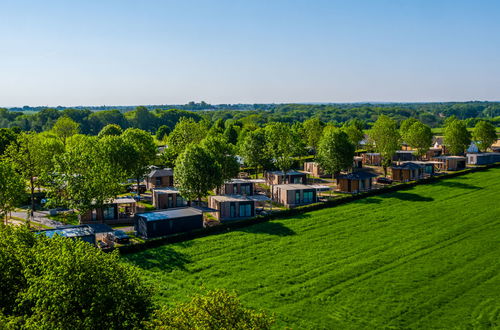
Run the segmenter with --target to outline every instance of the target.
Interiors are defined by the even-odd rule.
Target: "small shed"
[[[415,151],[411,150],[397,150],[395,154],[392,159],[392,160],[397,162],[406,161],[411,161],[416,160],[416,156],[414,154]]]
[[[362,156],[362,160],[364,165],[379,166],[381,166],[382,162],[382,158],[380,153],[363,153]]]
[[[256,215],[256,207],[259,203],[263,203],[270,200],[267,196],[255,194],[257,195],[250,195],[246,196],[242,195],[227,195],[209,196],[208,201],[209,207],[217,211],[212,214],[217,220],[235,220],[253,217]]]
[[[424,178],[424,166],[415,162],[405,162],[405,163],[391,167],[392,177],[394,181],[404,182],[418,180]]]
[[[489,152],[487,153],[469,153],[466,155],[467,159],[467,163],[471,165],[484,165],[493,164],[499,162],[500,162],[500,152]]]
[[[186,207],[184,208],[174,208],[165,210],[140,213],[136,214],[135,217],[134,229],[136,230],[137,234],[147,239],[165,236],[172,234],[181,233],[203,228],[203,213],[200,209],[191,207]]]
[[[273,201],[277,202],[287,207],[292,207],[314,203],[317,201],[317,192],[315,188],[311,186],[302,184],[283,184],[281,185],[277,185],[273,187]]]
[[[370,190],[372,189],[372,179],[378,175],[370,172],[362,171],[357,172],[341,174],[337,176],[337,183],[338,191],[348,193],[357,193]]]
[[[316,177],[320,177],[324,175],[324,171],[321,168],[317,162],[304,162],[304,172],[308,173],[313,176]]]
[[[37,232],[40,234],[46,235],[47,237],[51,238],[57,235],[63,237],[74,239],[79,239],[91,244],[95,246],[96,244],[96,236],[93,229],[87,225],[77,225],[73,226],[61,226],[54,229],[50,229],[44,230]]]
[[[173,187],[168,187],[164,188],[156,188],[152,190],[152,198],[153,206],[157,209],[167,209],[171,208],[184,207],[188,205],[188,202],[182,197],[177,189]]]
[[[116,198],[107,202],[104,207],[96,208],[85,213],[79,214],[79,220],[80,224],[104,223],[112,225],[117,224],[133,224],[134,215],[137,210],[137,202],[132,198]]]
[[[219,192],[222,195],[253,195],[255,190],[254,183],[255,180],[249,179],[233,179],[226,182],[220,187]]]
[[[285,184],[306,184],[307,180],[307,175],[303,172],[292,170],[291,171],[287,171],[285,176],[284,171],[270,171],[265,173],[266,184],[270,185]]]
[[[170,168],[162,168],[164,169],[153,168],[150,172],[146,177],[146,186],[147,190],[151,190],[155,188],[169,187],[173,187],[174,183],[173,170]]]
[[[466,168],[466,164],[467,158],[463,156],[441,156],[433,158],[433,160],[438,162],[438,167],[440,170],[449,171],[454,171],[461,170]]]
[[[429,160],[431,159],[442,155],[443,149],[439,147],[432,147],[426,152],[425,157],[425,159]]]

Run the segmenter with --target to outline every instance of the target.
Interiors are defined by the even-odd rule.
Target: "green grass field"
[[[244,229],[153,249],[124,257],[128,261],[144,269],[144,277],[157,288],[156,300],[168,303],[184,300],[202,288],[226,288],[236,290],[246,305],[276,313],[278,329],[287,326],[295,329],[312,328],[419,328],[424,329],[439,328],[500,327],[500,168],[486,171],[362,200],[341,206],[286,219],[255,225]]]

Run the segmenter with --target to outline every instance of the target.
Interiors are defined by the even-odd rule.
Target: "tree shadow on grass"
[[[185,265],[190,262],[186,255],[166,246],[163,246],[151,249],[140,252],[127,255],[125,257],[128,261],[143,269],[150,270],[156,269],[168,272],[177,269],[186,270]]]
[[[453,181],[442,181],[435,184],[438,186],[443,186],[453,188],[467,189],[474,190],[478,190],[483,189],[482,187],[478,187],[478,186],[466,183]]]
[[[412,193],[397,191],[399,192],[392,192],[394,193],[380,195],[380,197],[385,198],[395,198],[399,199],[403,201],[426,202],[431,202],[435,200],[433,199],[435,198],[422,196],[414,193]]]
[[[266,222],[239,229],[238,230],[246,233],[263,234],[281,236],[291,236],[297,234],[293,230],[289,228],[280,222]],[[302,215],[293,217],[296,218],[302,216]]]

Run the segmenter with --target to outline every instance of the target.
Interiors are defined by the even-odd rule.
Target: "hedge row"
[[[424,179],[389,186],[357,194],[348,195],[332,200],[311,204],[290,209],[282,210],[271,213],[271,214],[248,219],[226,222],[216,226],[167,236],[160,238],[148,240],[144,242],[125,246],[120,246],[119,250],[121,254],[125,254],[132,253],[167,244],[181,242],[210,235],[224,233],[233,230],[272,220],[293,216],[321,209],[334,207],[340,205],[365,198],[402,190],[408,189],[421,184],[429,184],[444,179],[456,177],[475,172],[487,170],[488,168],[500,167],[499,163],[478,167],[470,168],[463,170],[431,177]]]

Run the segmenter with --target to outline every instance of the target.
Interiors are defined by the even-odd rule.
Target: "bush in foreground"
[[[146,328],[151,329],[179,329],[183,330],[194,329],[269,329],[274,322],[274,317],[268,315],[264,312],[245,308],[235,294],[222,289],[210,291],[205,295],[195,295],[190,302],[180,304],[174,307],[164,307],[154,312],[152,321],[146,323]]]
[[[86,329],[103,328],[107,329],[136,328],[149,314],[151,307],[150,290],[141,283],[138,271],[133,267],[119,262],[118,253],[104,254],[87,243],[60,237],[48,238],[43,235],[37,235],[24,228],[0,226],[0,270],[1,286],[0,309],[3,314],[0,318],[0,327],[48,329],[61,329],[65,328]]]

